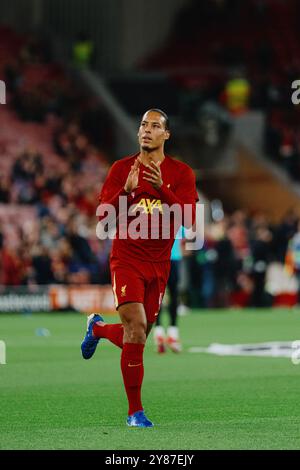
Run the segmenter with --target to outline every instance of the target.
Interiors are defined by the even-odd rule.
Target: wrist
[[[159,187],[158,185],[157,188],[158,190],[162,190],[168,187],[163,183],[165,182],[162,182]]]

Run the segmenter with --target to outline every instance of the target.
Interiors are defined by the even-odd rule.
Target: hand
[[[140,159],[137,158],[132,166],[127,178],[124,188],[127,193],[130,193],[138,187],[139,169],[140,163]]]
[[[158,190],[162,185],[163,184],[161,172],[160,168],[161,162],[154,163],[156,162],[152,161],[151,161],[149,165],[145,165],[149,171],[150,172],[146,171],[142,172],[147,176],[143,176],[143,180],[144,179],[151,183],[154,188]]]

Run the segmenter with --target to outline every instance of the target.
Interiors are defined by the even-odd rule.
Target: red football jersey
[[[140,166],[138,187],[130,194],[125,192],[124,187],[132,165],[139,153],[132,156],[116,161],[112,166],[102,188],[100,196],[100,204],[112,204],[117,210],[117,232],[113,242],[111,257],[125,260],[129,258],[158,262],[169,260],[175,236],[183,221],[174,217],[172,212],[167,216],[166,204],[169,208],[175,203],[182,208],[188,204],[192,214],[192,222],[195,218],[195,205],[198,198],[196,189],[194,172],[188,165],[166,155],[160,167],[162,176],[163,184],[158,191],[147,181],[143,179],[143,172],[148,170],[142,163]],[[127,210],[123,209],[119,212],[119,196],[126,196]]]

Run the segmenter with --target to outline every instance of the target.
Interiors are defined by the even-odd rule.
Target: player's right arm
[[[132,165],[125,184],[124,189],[128,194],[135,190],[138,186],[139,172],[140,163],[140,159],[136,157],[136,159],[133,165]]]
[[[124,169],[121,161],[115,162],[112,166],[103,185],[99,199],[100,205],[109,205],[113,206],[118,214],[119,204],[119,196],[128,196],[138,185],[139,169],[140,163],[138,159],[136,159],[129,172],[125,181],[124,176]],[[99,219],[100,221],[105,217],[100,214]]]

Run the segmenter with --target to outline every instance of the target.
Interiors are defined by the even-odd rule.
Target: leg
[[[166,352],[165,343],[165,333],[164,328],[161,324],[161,315],[162,313],[161,308],[156,318],[156,322],[155,325],[153,339],[154,337],[154,343],[156,347],[157,353],[161,354]],[[151,328],[152,326],[154,324],[151,324]]]
[[[93,335],[97,338],[106,338],[114,344],[122,349],[124,341],[124,328],[123,324],[107,324],[103,322],[96,322],[93,327]],[[146,337],[148,337],[154,323],[148,323],[147,321]]]
[[[137,265],[132,266],[128,263],[123,263],[115,262],[111,264],[112,284],[116,307],[119,313],[122,323],[114,325],[105,324],[101,315],[91,315],[91,320],[88,327],[87,338],[83,341],[88,343],[89,348],[84,358],[90,358],[94,353],[97,343],[99,339],[105,337],[122,349],[121,358],[121,367],[124,383],[129,405],[127,425],[137,427],[152,427],[153,423],[147,419],[143,411],[141,400],[141,390],[144,372],[143,359],[143,351],[147,336],[151,329],[151,325],[147,325],[147,320],[143,304],[144,300],[145,285],[147,281],[147,265],[145,262],[141,268]]]
[[[146,315],[144,307],[142,303],[134,302],[129,302],[119,306],[118,310],[124,329],[124,343],[135,343],[144,345],[146,341],[147,323]]]
[[[130,302],[120,306],[118,310],[124,329],[124,341],[121,356],[121,367],[124,384],[129,404],[128,415],[130,416],[135,413],[143,410],[141,399],[141,391],[144,373],[143,358],[143,353],[147,335],[147,323],[146,316],[143,304],[135,302]]]
[[[168,308],[169,312],[170,320],[170,325],[167,332],[167,343],[170,348],[173,352],[181,352],[181,346],[179,338],[179,331],[177,325],[178,301],[178,291],[179,269],[179,261],[172,261],[170,274],[168,282],[168,286],[170,295],[170,303]]]
[[[141,391],[144,373],[143,358],[143,354],[147,333],[147,323],[145,311],[143,307],[145,287],[147,280],[147,264],[143,262],[141,267],[137,262],[131,266],[128,262],[125,266],[121,263],[111,263],[113,286],[116,306],[122,322],[123,334],[122,340],[123,344],[121,355],[121,368],[124,384],[129,405],[127,423],[129,426],[140,427],[152,427],[153,425],[144,414],[141,399]]]
[[[179,269],[178,261],[172,261],[171,263],[171,267],[170,276],[168,281],[168,285],[170,297],[169,311],[170,319],[170,326],[172,326],[176,327],[177,325],[177,320],[178,298],[178,267]]]
[[[169,277],[170,271],[170,262],[165,262],[158,265],[156,263],[154,271],[155,273],[151,283],[148,285],[148,289],[145,298],[145,306],[147,313],[147,318],[148,322],[156,322],[153,337],[157,352],[161,354],[165,353],[166,349],[165,344],[165,331],[163,325],[162,327],[160,322],[161,310],[161,305],[165,291],[167,281]]]
[[[132,326],[131,317],[135,318],[139,314],[136,314],[134,304],[142,305],[144,293],[144,282],[138,270],[130,269],[126,266],[112,264],[111,269],[112,286],[115,299],[115,303],[121,318],[122,324],[106,324],[103,322],[97,322],[93,327],[93,333],[96,338],[105,338],[109,340],[114,344],[122,349],[124,342],[131,343],[140,342],[135,340],[130,340],[127,338]],[[126,338],[124,338],[124,328],[126,324]],[[127,283],[129,279],[131,283]]]
[[[96,322],[93,327],[93,335],[97,338],[105,338],[107,339],[114,344],[122,349],[123,347],[124,328],[122,324],[107,324],[103,322]]]

